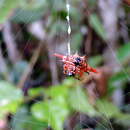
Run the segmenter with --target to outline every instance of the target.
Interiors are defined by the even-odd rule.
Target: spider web
[[[104,121],[108,122],[108,126],[107,127],[99,121],[93,118],[90,120],[93,120],[102,126],[103,129],[109,129],[114,130],[114,129],[110,120],[108,117],[102,116],[104,117],[102,117]],[[122,69],[124,73],[127,77],[127,78],[130,82],[130,77],[129,76],[121,64],[118,60],[116,56],[116,54],[114,50],[112,49],[111,44],[107,44],[107,45],[111,51],[113,56],[118,64],[120,66],[121,66]],[[30,120],[20,119],[16,118],[14,119],[13,115],[12,117],[14,120],[14,124],[16,120],[16,122],[17,124],[17,121],[24,122],[26,122],[28,124],[34,124],[39,126],[43,126],[44,128],[44,125],[43,124],[38,122],[34,122]],[[80,95],[78,91],[77,91],[76,95],[75,93],[76,98],[79,98],[80,100]],[[80,115],[79,119],[81,124],[82,118],[81,120],[82,117]],[[29,41],[25,44],[28,44],[29,42],[30,40],[31,42],[31,37],[27,40]],[[17,33],[15,37],[17,37],[18,34],[19,36],[20,31],[18,32]],[[13,126],[11,127],[10,125],[9,128],[11,130],[13,130]],[[38,100],[33,100],[38,103],[39,102],[41,101]],[[130,92],[126,93],[128,94],[122,95],[124,98],[124,96],[129,94]],[[33,18],[33,15],[31,16],[27,19],[31,19],[32,16]],[[104,108],[104,112],[105,110],[106,109],[104,105],[102,104]],[[57,35],[60,35],[60,32],[57,32]],[[80,109],[80,104],[78,104],[78,105]],[[48,123],[48,126],[50,126],[50,123]],[[60,21],[59,17],[57,20]],[[88,126],[87,126],[85,127],[92,128]],[[70,46],[70,41],[69,44],[68,46]],[[23,25],[26,26],[26,25],[27,24]],[[28,45],[24,46],[26,47]],[[50,113],[51,115],[51,110]],[[31,114],[30,111],[29,113]],[[85,123],[84,125],[86,125]],[[23,51],[24,53],[24,50]]]

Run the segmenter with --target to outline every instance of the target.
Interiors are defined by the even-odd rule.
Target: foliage
[[[120,71],[116,73],[112,76],[111,77],[109,80],[109,88],[108,90],[110,95],[111,93],[111,92],[117,89],[122,87],[123,88],[124,88],[126,83],[130,80],[129,77],[130,71],[130,67],[128,66],[126,65],[128,65],[130,53],[129,54],[130,50],[129,52],[130,46],[129,42],[128,44],[124,44],[123,46],[119,48],[116,54],[117,56],[117,61],[119,62],[119,66],[121,69]],[[127,67],[124,67],[125,66]]]
[[[17,7],[19,5],[20,1],[21,0],[10,0],[12,1],[8,0],[1,0],[0,3],[0,10],[1,14],[0,23],[4,23],[5,21],[9,16],[9,14],[10,16],[12,12],[11,11]]]
[[[63,128],[63,124],[69,113],[69,110],[68,105],[66,101],[67,96],[68,92],[67,94],[68,89],[67,86],[63,85],[64,86],[54,86],[50,88],[48,89],[50,90],[45,90],[45,95],[46,93],[45,97],[47,98],[51,98],[52,99],[48,99],[43,102],[37,103],[32,106],[32,114],[38,119],[42,121],[44,121],[51,125],[54,129],[55,130],[62,130]],[[58,105],[55,105],[56,104]]]
[[[29,129],[33,130],[37,130],[35,129],[42,130],[44,129],[42,128],[47,128],[48,125],[45,123],[38,121],[29,114],[27,107],[23,106],[20,108],[19,109],[16,113],[12,120],[11,125],[12,129],[15,130],[23,130],[27,129],[25,130],[31,130]]]
[[[120,116],[124,116],[124,120],[120,122],[123,123],[125,119],[130,120],[130,115],[122,114],[124,113],[120,112],[119,108],[114,105],[115,104],[110,103],[107,99],[101,100],[97,100],[96,105],[97,106],[92,106],[89,102],[88,96],[84,92],[80,85],[77,81],[69,79],[68,81],[67,80],[61,85],[55,86],[51,86],[53,87],[44,90],[45,97],[44,101],[39,102],[33,105],[32,108],[32,113],[34,117],[40,121],[46,122],[54,128],[54,130],[62,130],[64,122],[70,114],[74,111],[76,111],[87,114],[90,116],[101,116],[99,117],[105,116],[105,118],[117,118],[119,122]],[[66,82],[71,82],[69,83],[71,84],[66,84]],[[76,96],[76,101],[75,99]],[[94,108],[96,107],[97,109]]]
[[[3,25],[0,34],[0,65],[3,60],[7,66],[7,72],[3,74],[0,68],[0,120],[7,120],[7,125],[11,126],[13,130],[45,130],[49,127],[55,130],[63,130],[68,122],[72,120],[72,125],[75,124],[74,128],[79,129],[84,126],[81,121],[77,121],[77,117],[82,115],[97,121],[91,125],[95,125],[93,129],[100,130],[105,127],[109,129],[115,125],[120,125],[124,128],[128,129],[130,126],[130,109],[129,102],[130,96],[129,91],[130,77],[129,79],[130,71],[130,42],[125,43],[129,40],[129,29],[125,30],[129,27],[129,12],[130,8],[123,5],[120,11],[125,11],[118,14],[125,15],[118,17],[117,15],[119,34],[118,41],[115,47],[114,55],[116,58],[117,65],[113,72],[109,72],[108,75],[103,71],[95,76],[93,74],[87,75],[85,79],[81,80],[71,78],[63,80],[64,78],[58,64],[58,77],[61,82],[57,85],[53,85],[51,84],[53,76],[57,76],[52,74],[51,70],[54,66],[56,61],[51,56],[54,50],[55,46],[57,46],[59,52],[66,54],[64,43],[66,44],[69,39],[67,32],[67,21],[66,19],[67,13],[65,0],[0,0],[0,26]],[[90,49],[90,57],[88,57],[87,61],[89,65],[100,70],[105,67],[109,66],[105,61],[109,60],[111,57],[104,59],[107,50],[112,49],[111,45],[108,40],[104,26],[99,9],[98,10],[99,1],[93,0],[69,0],[70,4],[70,23],[72,31],[70,38],[72,53],[78,52],[84,55],[88,55],[86,51],[88,46]],[[6,22],[11,23],[9,30],[11,32],[13,39],[17,44],[18,50],[20,56],[19,60],[14,63],[10,60],[8,52],[11,48],[9,43],[5,44],[6,42],[5,37],[9,35],[3,33],[4,29],[4,24],[6,28]],[[40,31],[36,32],[38,36],[41,33],[44,40],[40,42],[45,43],[38,58],[37,63],[31,62],[32,56],[39,44],[39,41],[33,33],[29,30],[32,23],[41,21]],[[122,106],[118,106],[112,102],[112,96],[116,90],[121,89],[124,95],[122,95],[124,100]],[[34,63],[26,80],[20,88],[18,86],[24,78],[24,72],[30,65],[30,63]],[[106,95],[101,97],[101,96],[97,91],[100,89],[107,89]],[[91,99],[95,93],[97,94],[93,104],[91,103]],[[90,123],[85,118],[86,126]],[[93,89],[93,86],[96,86],[96,93]],[[41,32],[45,32],[45,37]],[[103,78],[107,79],[105,82]],[[123,21],[126,16],[125,22]],[[106,43],[110,45],[108,47]],[[10,116],[10,119],[6,118]]]
[[[20,105],[21,101],[22,103],[23,97],[21,90],[17,88],[14,88],[14,85],[11,84],[6,81],[0,81],[0,91],[1,89],[0,94],[0,111],[1,115],[0,113],[0,118],[3,118],[4,115],[10,113],[8,112],[15,113],[17,109]]]
[[[105,40],[106,38],[106,33],[104,27],[102,25],[101,21],[97,15],[95,14],[93,14],[91,15],[89,20],[90,24],[96,32],[101,38]]]
[[[14,12],[14,14],[11,18],[11,19],[13,22],[22,23],[28,23],[38,20],[36,19],[40,19],[43,15],[42,11],[44,10],[40,8],[41,9],[29,10],[28,10],[20,8],[18,10],[17,8]],[[31,16],[30,17],[30,18],[27,17]]]
[[[117,57],[119,61],[119,62],[124,63],[122,64],[128,63],[130,55],[130,50],[129,52],[130,48],[130,43],[127,43],[125,44],[121,47],[119,48],[117,53]]]

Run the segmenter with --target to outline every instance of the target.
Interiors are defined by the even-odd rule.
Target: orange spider
[[[89,66],[86,62],[86,57],[84,56],[79,56],[78,54],[70,55],[65,56],[60,54],[55,53],[54,56],[58,57],[58,58],[62,59],[63,64],[64,62],[63,69],[64,70],[63,73],[69,76],[75,76],[82,77],[84,73],[85,72],[89,74],[89,72],[92,72],[97,73],[99,72],[95,69]]]

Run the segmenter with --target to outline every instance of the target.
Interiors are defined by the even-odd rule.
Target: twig
[[[85,46],[85,51],[87,55],[90,55],[91,51],[92,37],[92,30],[89,26],[88,36],[86,37]]]
[[[10,77],[9,79],[8,72],[8,68],[5,61],[4,56],[3,58],[1,47],[0,49],[0,71],[6,80],[9,81]]]
[[[54,57],[53,56],[54,52],[52,51],[54,50],[53,47],[54,49],[53,45],[49,44],[48,45],[48,55],[50,63],[49,62],[51,72],[52,84],[54,85],[58,84],[58,75],[56,62],[56,58]]]
[[[48,49],[48,55],[50,63],[49,62],[51,74],[52,83],[53,85],[58,84],[58,74],[57,70],[56,61],[55,57],[53,57],[54,49],[54,44],[51,44],[55,41],[51,41],[54,39],[52,37],[50,38],[46,35],[45,28],[44,29],[41,21],[37,21],[35,22],[31,24],[30,24],[28,29],[30,33],[31,33],[40,40],[42,41],[44,40]]]
[[[14,39],[13,32],[12,34],[11,28],[11,24],[12,23],[8,22],[4,25],[3,31],[3,35],[6,46],[7,47],[8,55],[12,63],[15,63],[19,60],[20,56],[17,50],[16,43]]]
[[[34,66],[37,61],[41,51],[43,44],[44,43],[40,42],[38,47],[37,48],[34,52],[33,56],[32,56],[29,64],[23,73],[23,75],[22,75],[20,80],[18,84],[18,87],[21,88],[23,87],[25,82],[27,79],[28,78],[29,78],[31,72]]]

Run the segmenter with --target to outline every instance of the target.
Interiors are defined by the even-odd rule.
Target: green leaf
[[[19,5],[20,1],[21,0],[1,0],[0,3],[0,14],[1,12],[0,20],[0,24],[3,24],[7,19],[12,12],[13,10],[14,9]]]
[[[130,127],[130,114],[126,113],[127,114],[122,113],[118,115],[117,118],[116,123],[119,123],[128,127]]]
[[[40,9],[38,8],[48,9],[49,2],[47,1],[49,0],[22,0],[20,4],[23,9]]]
[[[68,96],[68,93],[71,87],[76,87],[74,86],[78,84],[78,83],[75,79],[71,78],[65,80],[64,81],[61,85],[51,86],[50,88],[44,89],[44,94],[49,97],[53,98],[57,98],[57,97],[61,96],[65,98]]]
[[[64,0],[59,0],[61,1],[57,0],[51,0],[49,1],[52,8],[50,9],[53,11],[57,11],[66,9],[66,4]]]
[[[17,109],[22,101],[23,98],[22,91],[11,84],[5,81],[0,81],[0,111],[1,115],[0,113],[0,118],[4,116],[4,114],[8,114],[6,113],[11,112],[13,113],[16,112]]]
[[[48,127],[47,123],[44,123],[37,120],[33,117],[30,115],[29,114],[27,108],[28,107],[21,107],[13,117],[11,121],[11,125],[13,130],[42,130]]]
[[[25,24],[33,22],[41,18],[44,14],[44,12],[42,8],[36,9],[32,9],[28,10],[20,8],[18,9],[16,9],[13,16],[11,18],[12,21],[18,23],[27,23]]]
[[[79,81],[73,78],[68,78],[63,81],[63,85],[70,88],[70,87],[74,87],[79,84]]]
[[[111,94],[112,94],[112,92],[118,88],[122,88],[126,86],[124,86],[127,81],[129,81],[129,77],[128,76],[130,73],[130,69],[128,68],[124,70],[117,73],[116,73],[110,77],[108,84],[108,93]]]
[[[115,105],[108,101],[104,99],[105,100],[99,100],[96,102],[96,106],[99,112],[99,114],[101,114],[102,116],[102,114],[106,116],[108,118],[116,117],[116,116],[120,114],[120,111],[119,110]]]
[[[66,86],[62,85],[58,85],[56,86],[52,86],[52,87],[48,89],[44,89],[45,91],[45,95],[47,95],[47,96],[55,98],[55,97],[62,96],[64,97],[67,96],[68,92],[68,88]]]
[[[129,60],[130,62],[130,43],[126,43],[128,44],[125,44],[121,47],[118,49],[117,53],[117,57],[120,63],[123,64],[127,62],[127,64]]]
[[[98,55],[96,56],[94,56],[89,59],[88,62],[90,65],[91,66],[96,67],[101,64],[103,60],[102,56]]]
[[[90,24],[98,35],[103,39],[105,40],[106,38],[106,33],[104,28],[102,24],[100,19],[99,18],[96,14],[92,14],[91,16],[90,14],[89,22]]]
[[[42,88],[31,88],[30,90],[29,88],[28,94],[29,96],[34,97],[41,95],[43,95],[44,89]]]
[[[32,113],[34,116],[36,118],[41,121],[46,122],[50,124],[54,130],[63,130],[63,124],[69,113],[69,110],[67,105],[66,102],[65,98],[61,96],[58,97],[54,99],[49,101],[49,100],[47,101],[35,104],[32,107]]]
[[[60,18],[60,23],[61,21],[63,22],[63,21],[66,22],[67,11],[65,10],[54,11],[52,12],[52,15],[51,15],[53,20],[58,22]],[[57,20],[58,20],[58,21]]]
[[[96,112],[93,106],[90,104],[86,95],[82,89],[81,87],[77,86],[74,87],[76,88],[73,88],[70,92],[68,100],[69,100],[70,105],[73,109],[74,110],[88,114],[91,116],[93,116],[97,113]]]

